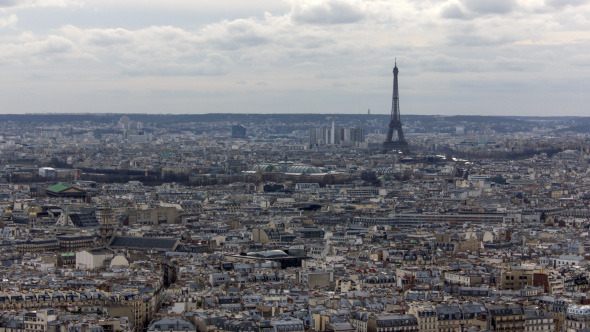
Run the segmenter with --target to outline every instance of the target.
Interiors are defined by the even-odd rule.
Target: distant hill
[[[568,132],[577,133],[581,133],[590,134],[590,124],[583,124],[585,125],[581,125],[564,128],[558,129],[553,131],[553,133],[563,133]]]

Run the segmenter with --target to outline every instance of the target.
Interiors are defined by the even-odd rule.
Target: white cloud
[[[63,36],[56,35],[52,35],[42,38],[33,38],[28,34],[22,34],[22,42],[6,43],[0,47],[0,55],[3,59],[3,64],[13,64],[24,65],[28,68],[42,68],[47,66],[56,62],[79,61],[96,61],[93,55],[85,52],[76,44],[71,40]]]
[[[115,45],[122,45],[131,43],[133,40],[133,35],[130,31],[119,28],[114,29],[92,29],[92,30],[85,40],[85,42],[89,44],[94,45],[101,47],[111,47]]]
[[[18,18],[15,14],[11,14],[7,17],[0,17],[0,28],[4,28],[16,24],[18,20]]]
[[[250,18],[251,19],[242,19],[231,21],[225,20],[215,24],[208,25],[199,32],[199,36],[203,41],[211,44],[211,45],[222,49],[233,50],[244,47],[251,47],[267,43],[272,39],[272,27],[267,24],[269,22],[260,22],[259,20]]]

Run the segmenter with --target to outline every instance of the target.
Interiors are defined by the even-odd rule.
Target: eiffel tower
[[[399,109],[398,78],[398,71],[396,61],[393,71],[394,78],[393,83],[393,93],[392,102],[391,119],[390,119],[388,131],[386,139],[383,144],[382,153],[387,153],[391,151],[397,151],[407,155],[410,154],[410,151],[404,137],[401,120]],[[393,141],[393,133],[395,129],[397,135],[397,139]]]

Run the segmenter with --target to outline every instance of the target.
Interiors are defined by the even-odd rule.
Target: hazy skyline
[[[450,1],[392,0],[265,0],[253,1],[235,0],[101,1],[55,0],[0,0],[0,89],[1,113],[82,112],[203,113],[362,113],[387,114],[391,108],[392,70],[396,56],[399,69],[400,108],[402,114],[549,115],[588,115],[590,76],[590,3],[585,0],[456,0]]]

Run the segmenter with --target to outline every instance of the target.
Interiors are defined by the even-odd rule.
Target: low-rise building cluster
[[[503,136],[485,130],[486,142],[468,147],[454,144],[468,133],[442,135],[437,144],[472,151],[495,142],[493,149],[514,152],[538,135],[541,148],[561,147],[554,153],[540,152],[517,159],[454,158],[426,153],[408,156],[370,154],[371,134],[364,145],[319,144],[310,149],[305,138],[259,139],[245,137],[242,129],[233,137],[216,137],[137,124],[121,119],[121,138],[116,130],[92,136],[80,128],[71,128],[88,144],[76,145],[48,127],[39,133],[10,131],[2,140],[0,198],[0,332],[116,332],[120,331],[279,332],[328,331],[340,332],[453,331],[581,331],[590,327],[590,191],[588,137],[543,139],[545,131]],[[60,155],[38,140],[41,134],[51,136],[54,143],[63,143]],[[408,141],[428,145],[431,136],[409,131]],[[69,155],[60,167],[39,162]]]

